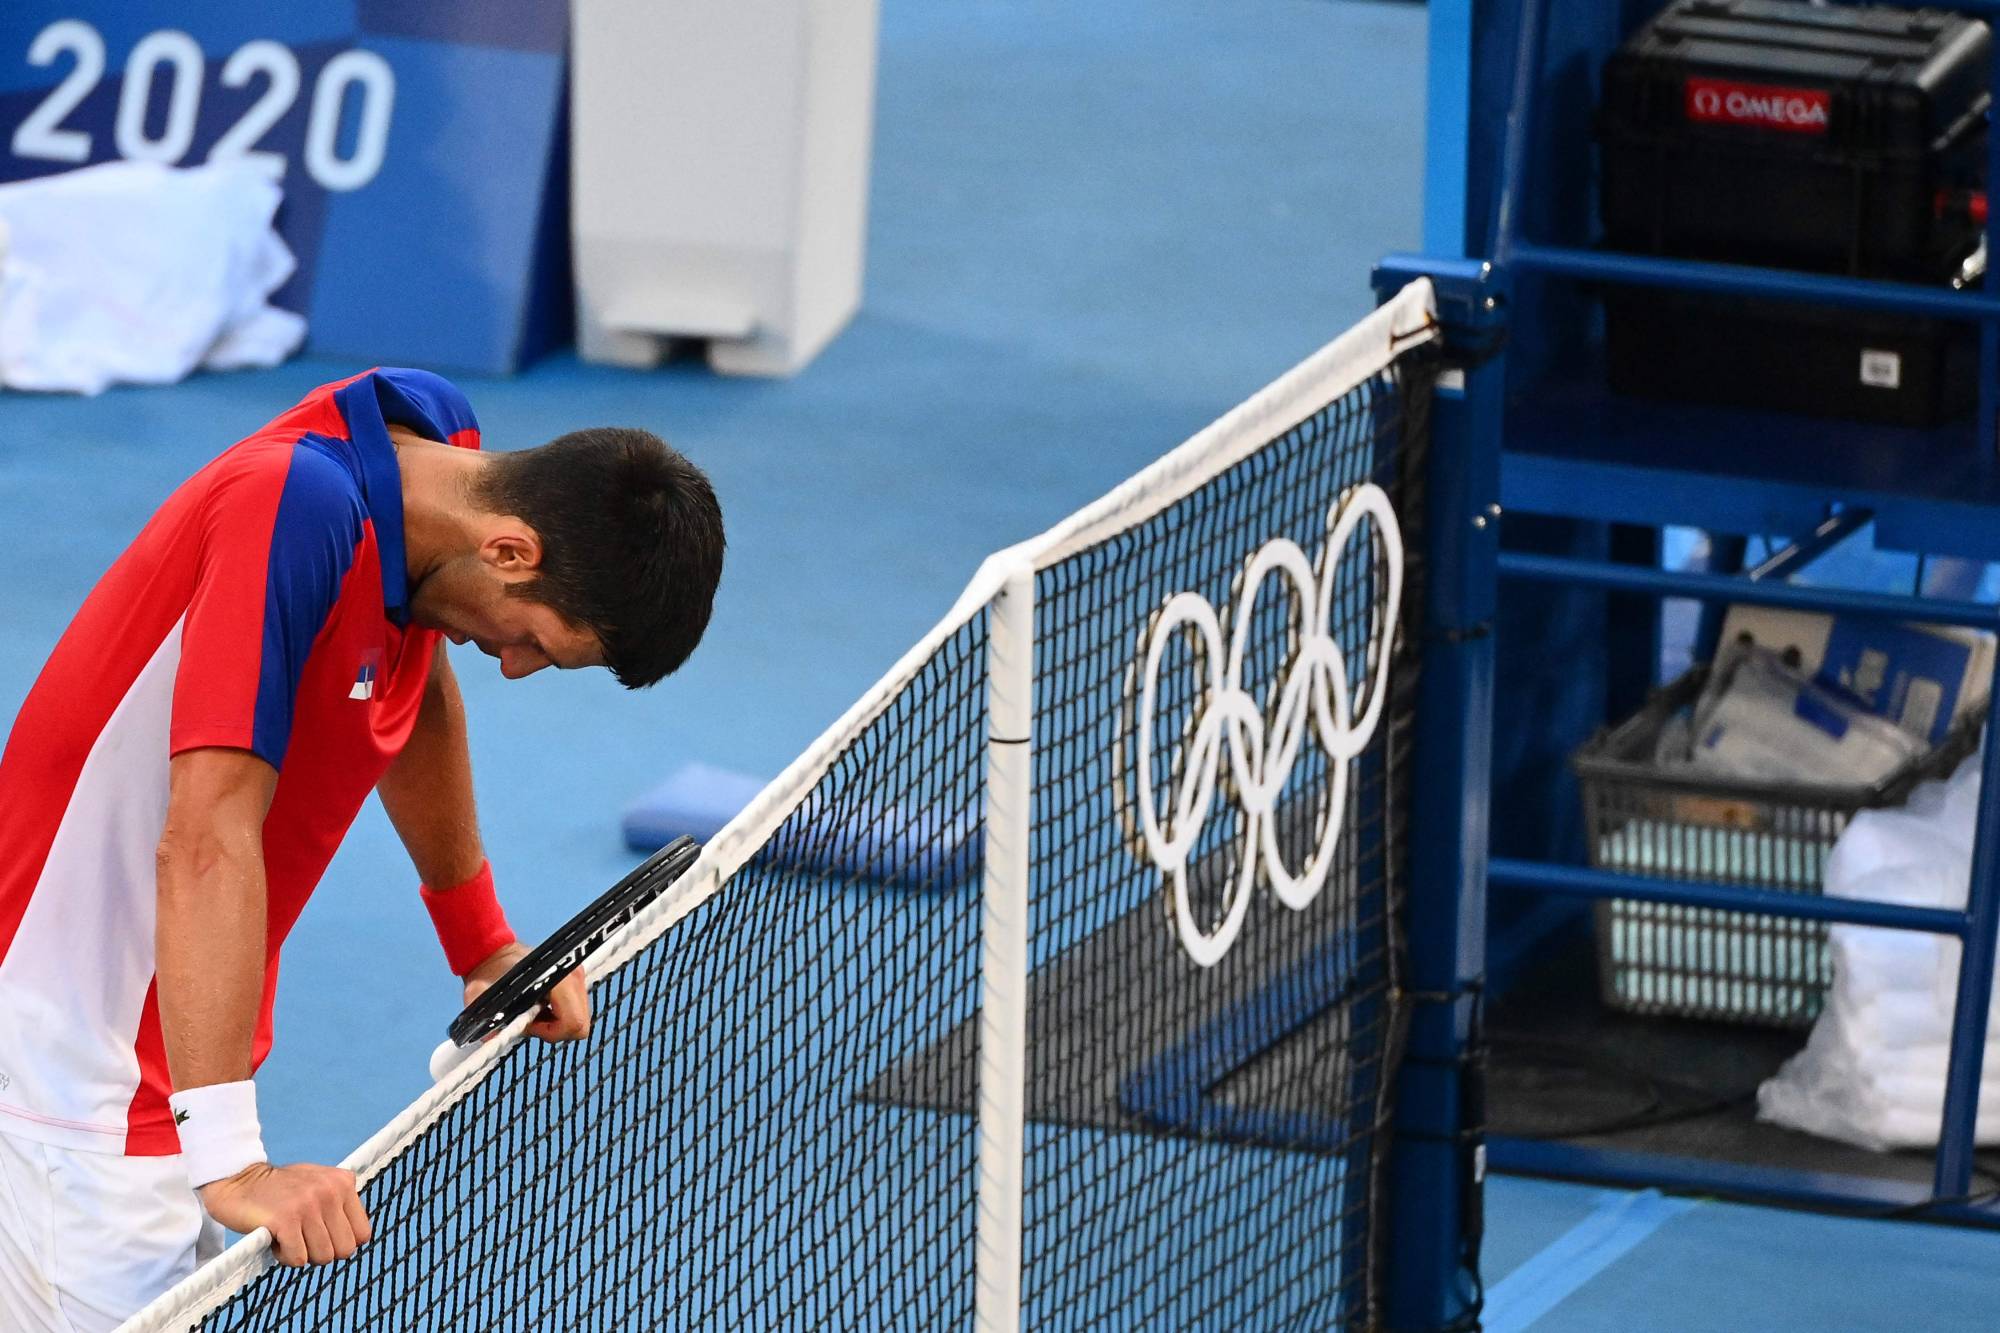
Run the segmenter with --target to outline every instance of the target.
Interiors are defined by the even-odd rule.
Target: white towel
[[[257,169],[238,161],[178,170],[155,163],[114,162],[0,187],[0,221],[7,235],[0,261],[0,386],[94,394],[114,383],[174,383],[204,364],[219,368],[277,364],[297,350],[305,334],[302,317],[270,306],[268,299],[296,267],[294,258],[271,226],[282,192]]]

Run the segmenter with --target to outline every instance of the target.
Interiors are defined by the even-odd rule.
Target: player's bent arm
[[[296,1264],[344,1258],[369,1237],[368,1221],[349,1172],[312,1165],[273,1167],[263,1159],[250,1083],[252,1043],[263,990],[267,902],[261,836],[278,777],[269,764],[245,751],[211,748],[188,751],[171,760],[168,812],[156,855],[157,893],[156,956],[158,1004],[185,1159],[209,1215],[237,1232],[269,1227],[281,1262]]]
[[[487,861],[478,829],[464,705],[445,649],[438,646],[412,735],[378,783],[377,792],[422,881],[429,886],[464,886],[426,895],[442,937],[452,930],[449,897],[456,892],[486,893],[491,884],[470,883],[483,875]],[[529,1033],[548,1040],[576,1039],[588,1034],[590,1023],[589,996],[580,969],[560,984]],[[477,957],[460,958],[453,970],[462,977],[467,1004],[528,952],[495,917],[495,924],[503,929]]]
[[[477,824],[463,701],[445,651],[441,645],[436,649],[416,723],[406,744],[378,782],[377,793],[424,883],[439,886],[459,885],[477,875],[486,860]]]
[[[247,1080],[250,1076],[252,1043],[263,989],[266,936],[266,894],[261,831],[276,787],[277,773],[267,762],[246,751],[211,748],[185,752],[171,760],[168,811],[156,858],[158,899],[156,942],[159,1005],[169,1067],[176,1089]]]

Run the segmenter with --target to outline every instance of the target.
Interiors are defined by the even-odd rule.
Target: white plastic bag
[[[1834,976],[1827,1003],[1806,1044],[1758,1092],[1760,1119],[1875,1150],[1935,1146],[1939,1135],[1961,950],[1956,938],[1851,925],[1834,925],[1829,934]],[[1828,896],[1954,910],[1966,905],[1982,769],[1976,752],[1947,781],[1921,784],[1902,808],[1864,811],[1855,816],[1827,860],[1825,891]],[[2000,1031],[1989,1021],[1975,1138],[1982,1144],[2000,1142]]]

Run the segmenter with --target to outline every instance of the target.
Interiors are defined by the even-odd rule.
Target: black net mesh
[[[1327,625],[1358,695],[1388,590],[1387,553],[1367,522],[1328,560],[1329,513],[1351,488],[1373,481],[1393,502],[1408,553],[1401,601],[1404,626],[1419,624],[1423,581],[1418,561],[1428,372],[1407,361],[1376,376],[1157,516],[1045,571],[1038,580],[1030,1077],[1023,1299],[1029,1325],[1096,1322],[1124,1327],[1319,1328],[1371,1322],[1374,1181],[1391,1068],[1397,905],[1403,893],[1416,634],[1397,635],[1381,719],[1339,793],[1335,765],[1310,722],[1275,806],[1275,846],[1293,874],[1308,866],[1331,824],[1340,832],[1326,884],[1301,911],[1277,902],[1261,872],[1234,943],[1212,968],[1192,963],[1170,918],[1160,872],[1134,833],[1145,643],[1167,595],[1196,592],[1216,611],[1226,655],[1249,592],[1243,580],[1251,556],[1274,538],[1290,538],[1331,592]],[[1164,818],[1200,767],[1196,720],[1216,703],[1208,662],[1183,634],[1159,662],[1150,759],[1154,807]],[[1263,750],[1274,748],[1287,674],[1305,672],[1305,622],[1291,585],[1275,576],[1256,590],[1239,671],[1221,663],[1225,688],[1240,685],[1266,720]],[[1226,747],[1260,748],[1246,729],[1224,738],[1214,794],[1186,876],[1194,920],[1205,930],[1222,915],[1251,834]]]
[[[1022,1316],[1029,1327],[1323,1327],[1372,1323],[1388,1088],[1396,1059],[1397,908],[1404,891],[1416,634],[1423,602],[1420,520],[1430,365],[1421,351],[1405,357],[1155,516],[1038,574]],[[977,1015],[987,619],[984,611],[950,637],[838,758],[751,866],[596,987],[597,1032],[586,1045],[521,1044],[363,1189],[377,1237],[351,1262],[265,1274],[207,1319],[204,1328],[845,1328],[966,1326],[974,1315]],[[1385,703],[1370,740],[1351,761],[1330,755],[1311,709],[1283,721],[1282,685],[1313,650],[1287,584],[1264,582],[1229,681],[1253,701],[1270,745],[1303,728],[1272,814],[1269,849],[1296,872],[1338,830],[1324,887],[1299,909],[1276,901],[1261,871],[1233,947],[1211,968],[1189,961],[1137,821],[1137,726],[1150,725],[1155,809],[1171,809],[1210,692],[1185,634],[1164,653],[1151,722],[1133,706],[1153,617],[1172,593],[1196,593],[1217,612],[1226,649],[1247,559],[1279,536],[1295,542],[1327,599],[1326,633],[1344,658],[1355,713],[1375,689]],[[1221,916],[1247,850],[1241,763],[1221,754],[1211,807],[1190,858],[1185,898],[1203,930]],[[1369,522],[1330,556],[1329,512],[1367,481],[1387,492],[1407,550],[1397,634],[1383,615],[1389,569],[1381,523]],[[1387,674],[1370,669],[1370,638],[1393,641]],[[1251,752],[1255,740],[1242,723],[1221,740]]]
[[[986,623],[984,614],[949,638],[882,715],[850,744],[760,856],[694,912],[593,989],[597,1030],[587,1044],[524,1043],[362,1191],[377,1234],[352,1260],[320,1269],[274,1270],[248,1286],[202,1326],[217,1329],[535,1329],[943,1327],[967,1323],[972,1311],[975,1140],[965,1119],[859,1099],[856,1092],[891,1061],[937,1039],[974,1013],[978,959],[978,817],[983,775]],[[848,862],[846,875],[790,868]]]

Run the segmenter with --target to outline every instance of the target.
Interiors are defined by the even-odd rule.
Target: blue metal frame
[[[1684,460],[1656,447],[1601,451],[1572,437],[1536,454],[1518,487],[1509,463],[1505,491],[1538,513],[1649,524],[1688,523],[1742,533],[1786,533],[1798,543],[1746,577],[1680,573],[1494,550],[1490,527],[1467,539],[1469,489],[1460,489],[1432,537],[1443,630],[1472,637],[1437,647],[1442,663],[1427,658],[1421,711],[1425,736],[1454,738],[1422,773],[1428,784],[1456,769],[1469,783],[1420,793],[1422,875],[1417,876],[1411,989],[1466,986],[1478,964],[1463,957],[1473,909],[1450,910],[1449,887],[1482,861],[1484,801],[1452,807],[1460,791],[1480,793],[1491,710],[1492,647],[1477,632],[1493,605],[1485,581],[1495,575],[1620,591],[1999,628],[2000,610],[1979,604],[1787,586],[1782,580],[1875,516],[1878,544],[1995,557],[2000,526],[2000,398],[1991,373],[1983,377],[1972,431],[1878,432],[1887,450],[1857,433],[1833,466],[1768,467],[1747,459]],[[1490,884],[1591,899],[1622,897],[1942,933],[1964,942],[1941,1135],[1931,1196],[1899,1183],[1609,1151],[1571,1143],[1494,1139],[1490,1157],[1499,1168],[1720,1193],[1797,1205],[1899,1209],[1969,1193],[1975,1119],[2000,920],[2000,744],[1986,747],[1971,892],[1964,912],[1781,894],[1740,885],[1689,884],[1531,861],[1493,861]],[[1915,285],[1629,255],[1538,242],[1524,233],[1523,203],[1537,187],[1532,159],[1551,0],[1519,0],[1512,88],[1502,141],[1488,267],[1402,257],[1386,262],[1377,280],[1432,274],[1461,306],[1459,324],[1493,340],[1518,279],[1609,282],[1950,317],[1979,323],[1983,366],[2000,365],[2000,262],[1990,263],[1982,292],[1949,292]],[[1434,425],[1434,480],[1466,467],[1483,484],[1498,464],[1509,425],[1504,352],[1468,374],[1463,398],[1441,399]],[[1450,1101],[1436,1062],[1467,1036],[1471,1016],[1455,1005],[1450,1024],[1420,1010],[1398,1123],[1424,1135],[1436,1130]],[[1423,1140],[1397,1149],[1398,1200],[1445,1198],[1398,1221],[1394,1242],[1431,1255],[1451,1208],[1446,1172]],[[1413,1289],[1414,1269],[1391,1287],[1397,1326],[1424,1327],[1438,1309]],[[1923,1209],[1928,1218],[2000,1225],[2000,1209],[1944,1203]],[[1941,7],[1994,16],[2000,0],[1949,0]],[[1989,135],[1989,189],[2000,189],[2000,134]],[[2000,261],[2000,216],[1988,216],[1988,254]],[[1482,587],[1481,615],[1464,615],[1468,580]],[[1909,460],[1899,476],[1869,460],[1870,453]],[[1992,87],[2000,92],[2000,42],[1994,43]],[[1443,110],[1477,113],[1455,92]],[[1841,427],[1815,424],[1813,437],[1839,435]],[[1448,162],[1464,166],[1462,144]]]
[[[1465,215],[1466,211],[1469,101],[1472,78],[1473,0],[1429,0],[1427,7],[1427,100],[1423,243],[1426,253],[1457,259],[1466,253]]]
[[[1661,287],[1711,294],[1803,302],[1861,310],[1932,315],[1956,319],[2000,317],[2000,295],[1967,292],[1878,279],[1854,278],[1532,244],[1515,240],[1507,262],[1515,273],[1535,272],[1622,285]]]
[[[1921,617],[1925,622],[1987,630],[2000,629],[2000,608],[1982,603],[1918,598],[1900,594],[1808,587],[1759,580],[1747,575],[1719,575],[1656,569],[1507,551],[1500,558],[1500,573],[1510,577],[1672,597],[1722,600],[1794,610],[1892,618]]]
[[[1968,907],[1964,913],[1937,912],[1885,904],[1798,897],[1727,885],[1678,885],[1665,881],[1535,862],[1500,862],[1491,867],[1491,883],[1599,898],[1621,897],[1755,911],[1794,918],[1852,922],[1957,935],[1964,942],[1934,1189],[1939,1198],[1960,1197],[1970,1189],[1977,1106],[1995,963],[1996,930],[2000,928],[2000,762],[2000,745],[1987,745],[1982,762],[1982,787]],[[1981,604],[1772,584],[1743,577],[1688,574],[1508,553],[1497,561],[1502,574],[1668,596],[1687,596],[1887,618],[1917,619],[1989,629],[2000,628],[2000,609]],[[2000,700],[2000,661],[1988,696]]]
[[[1490,1167],[1503,1172],[1658,1188],[1671,1192],[1721,1196],[1799,1208],[1858,1212],[1875,1216],[1898,1216],[1927,1221],[2000,1228],[2000,1202],[1937,1201],[1934,1192],[1917,1185],[1883,1178],[1711,1161],[1561,1142],[1494,1136],[1487,1141]]]
[[[1409,919],[1425,926],[1409,932],[1403,992],[1412,1003],[1402,1065],[1397,1080],[1387,1245],[1386,1325],[1398,1331],[1457,1328],[1475,1307],[1477,1277],[1464,1266],[1468,1216],[1480,1207],[1471,1175],[1477,1126],[1468,1123],[1465,1057],[1474,1044],[1485,952],[1486,804],[1464,796],[1483,790],[1490,767],[1492,654],[1490,627],[1496,604],[1498,457],[1494,436],[1480,424],[1495,419],[1504,395],[1504,366],[1497,360],[1462,368],[1463,383],[1441,382],[1434,397],[1424,525],[1426,588],[1414,762],[1411,861]],[[1386,296],[1419,276],[1433,279],[1449,348],[1484,347],[1504,319],[1504,305],[1491,266],[1476,261],[1403,263],[1390,259],[1375,272],[1375,289]]]
[[[1873,540],[1877,548],[2000,560],[2000,527],[1992,519],[2000,504],[2000,477],[1986,478],[1974,462],[1974,426],[1969,420],[1927,430],[1624,398],[1612,394],[1588,362],[1578,362],[1564,378],[1544,380],[1508,404],[1501,498],[1510,511],[1651,526],[1665,521],[1727,534],[1803,537],[1825,521],[1829,502],[1874,512]]]
[[[1679,881],[1565,865],[1508,858],[1492,858],[1489,863],[1489,884],[1589,899],[1617,898],[1688,907],[1749,912],[1807,920],[1929,932],[1963,938],[1969,931],[1970,916],[1965,912],[1850,899],[1815,897],[1747,885]]]

